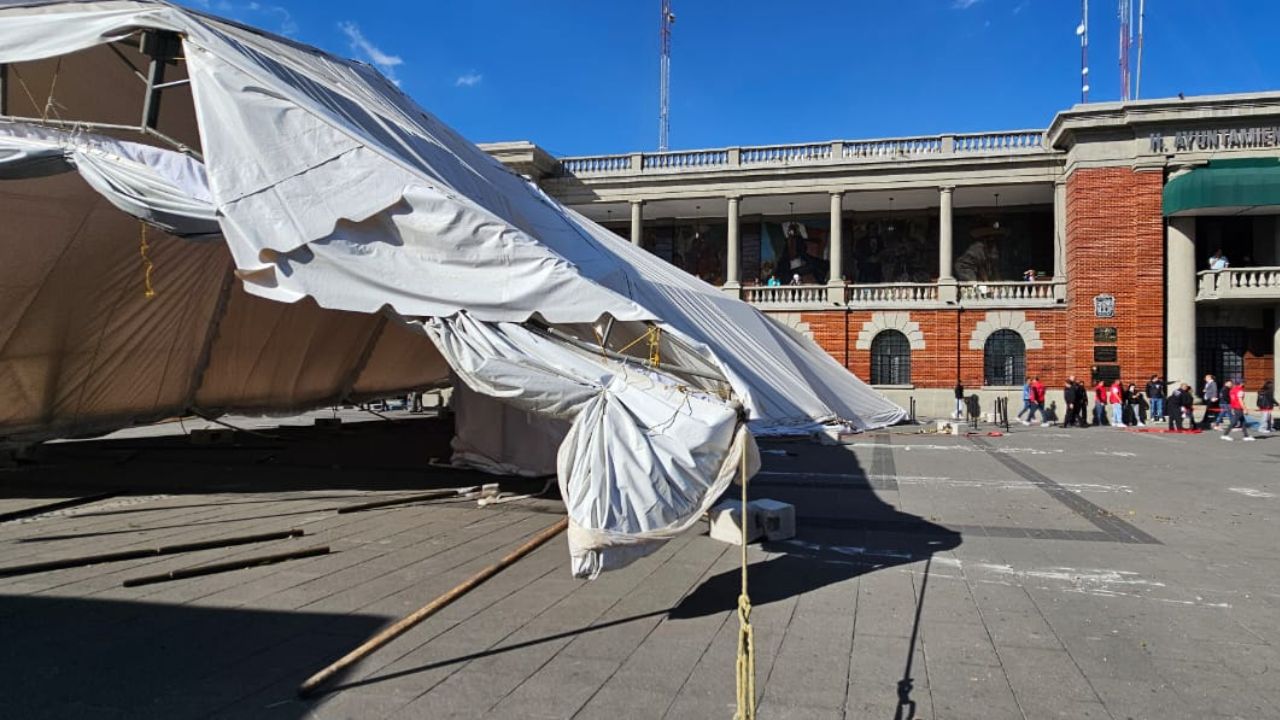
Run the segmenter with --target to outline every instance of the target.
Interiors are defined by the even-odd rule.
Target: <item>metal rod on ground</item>
[[[68,508],[88,504],[120,495],[126,491],[118,490],[90,496],[65,500],[10,512],[0,514],[0,522],[20,519]]]
[[[507,567],[563,532],[569,526],[567,517],[545,529],[495,563],[485,568],[426,605],[375,635],[337,661],[316,673],[298,687],[299,697],[307,697],[335,675],[375,651],[494,576]]]
[[[79,567],[101,563],[114,562],[225,547],[303,536],[305,532],[300,529],[292,529],[287,531],[244,536],[176,545],[117,552],[0,568],[0,577],[5,577]]]
[[[319,546],[296,551],[252,557],[195,567],[180,569],[160,574],[127,579],[122,582],[122,587],[133,587],[232,571],[327,554],[331,551],[328,546]]]
[[[435,490],[411,496],[341,507],[337,509],[338,514],[343,514],[428,500],[445,498],[462,497],[470,493],[484,492],[492,488],[492,493],[496,494],[498,489],[496,484],[487,484],[480,486]]]

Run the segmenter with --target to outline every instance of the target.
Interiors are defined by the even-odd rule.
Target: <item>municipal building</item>
[[[904,405],[912,397],[926,415],[946,412],[955,382],[988,397],[1017,390],[1026,376],[1037,376],[1052,389],[1070,375],[1144,383],[1153,374],[1194,385],[1206,374],[1246,380],[1251,391],[1277,375],[1275,354],[1280,328],[1280,92],[1084,104],[1059,112],[1044,129],[556,158],[530,142],[493,143],[484,148],[562,202],[660,257],[755,306],[814,340],[842,364]]]

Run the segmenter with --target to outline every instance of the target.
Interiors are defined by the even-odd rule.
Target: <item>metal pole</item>
[[[1135,100],[1140,99],[1140,91],[1142,71],[1143,43],[1143,33],[1145,13],[1145,0],[1139,0],[1139,12],[1137,42],[1138,48],[1134,95]]]
[[[426,605],[373,636],[338,660],[307,679],[298,689],[299,696],[307,697],[335,675],[393,640],[497,574],[531,552],[563,532],[569,526],[567,517],[545,529],[495,563],[485,568]]]

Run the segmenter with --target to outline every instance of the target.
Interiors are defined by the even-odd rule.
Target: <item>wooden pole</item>
[[[125,491],[118,490],[89,496],[60,501],[0,514],[0,523],[34,516],[63,509],[79,506],[115,497],[124,493]]]
[[[480,486],[456,488],[436,490],[410,496],[340,507],[336,510],[338,514],[344,514],[419,502],[428,500],[460,497],[469,492],[480,491]]]
[[[485,568],[431,602],[378,633],[338,660],[307,679],[298,689],[299,697],[308,697],[336,674],[364,658],[491,578],[523,557],[555,537],[567,528],[568,517],[545,529],[495,563]]]
[[[276,554],[257,556],[201,566],[179,569],[164,573],[127,579],[122,582],[122,587],[133,587],[209,575],[272,564],[290,560],[308,558],[330,553],[328,546],[321,546]]]
[[[287,531],[227,538],[176,545],[148,548],[42,562],[18,566],[0,567],[0,577],[6,577],[79,567],[102,563],[126,561],[136,559],[242,545],[303,536],[305,532],[301,529],[292,529]]]

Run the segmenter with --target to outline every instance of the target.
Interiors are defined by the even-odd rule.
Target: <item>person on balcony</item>
[[[770,275],[767,281],[766,285],[769,287],[780,287],[781,283],[776,275]]]
[[[1227,269],[1230,265],[1228,258],[1223,253],[1222,249],[1219,247],[1209,259],[1209,269],[1213,271],[1219,271]]]
[[[1030,268],[1023,272],[1023,277],[1026,282],[1036,282],[1036,271]]]

